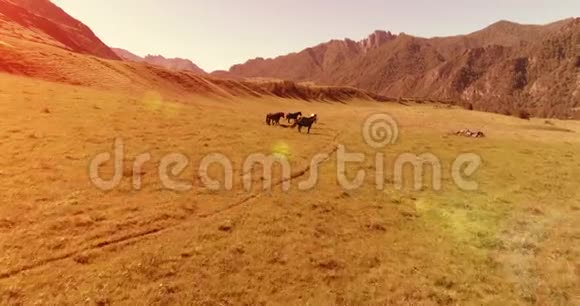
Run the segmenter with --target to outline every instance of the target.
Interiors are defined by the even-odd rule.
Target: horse
[[[285,118],[285,114],[282,112],[278,112],[280,113],[271,113],[267,114],[266,119],[266,123],[269,125],[279,125],[281,119],[284,118]]]
[[[289,124],[291,121],[292,120],[297,121],[301,116],[302,118],[302,114],[301,112],[297,112],[295,113],[291,113],[287,114],[286,118],[287,118]]]
[[[308,134],[310,134],[310,130],[312,126],[318,119],[316,114],[312,114],[311,116],[307,117],[302,117],[298,119],[292,127],[294,127],[298,126],[298,131],[301,132],[301,128],[303,127],[307,127],[308,129]]]

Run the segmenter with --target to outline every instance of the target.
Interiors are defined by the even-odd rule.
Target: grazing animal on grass
[[[307,117],[302,117],[297,120],[292,127],[294,127],[298,126],[298,131],[301,132],[301,128],[306,127],[308,128],[308,134],[310,134],[310,129],[311,131],[312,126],[316,121],[317,123],[318,118],[316,114],[312,114],[311,116]]]
[[[280,113],[271,113],[267,114],[266,119],[266,123],[269,125],[279,125],[282,118],[285,118],[285,114],[282,112],[278,112]]]
[[[291,113],[287,114],[286,118],[287,118],[289,124],[291,121],[292,120],[297,121],[301,116],[302,118],[302,114],[301,112],[297,112],[295,113]]]

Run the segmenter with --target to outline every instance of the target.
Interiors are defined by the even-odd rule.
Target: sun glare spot
[[[145,108],[146,109],[150,111],[157,111],[161,109],[163,105],[163,99],[160,93],[159,93],[155,91],[147,91],[143,96],[142,101]]]
[[[278,141],[273,145],[272,150],[273,155],[279,157],[286,159],[290,158],[290,148],[288,144],[286,142],[282,141]]]
[[[173,118],[179,115],[183,106],[182,104],[166,101],[165,101],[160,93],[155,91],[148,91],[143,95],[142,102],[145,109],[151,112],[157,112],[167,117]]]

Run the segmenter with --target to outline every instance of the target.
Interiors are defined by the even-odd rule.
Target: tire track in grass
[[[168,226],[162,226],[124,235],[119,237],[103,241],[97,242],[86,247],[65,253],[60,255],[47,258],[9,270],[0,273],[0,279],[5,279],[13,277],[21,273],[46,266],[59,261],[66,260],[86,252],[101,249],[118,245],[133,243],[160,234],[187,224],[194,219],[206,219],[224,213],[261,197],[264,193],[263,190],[245,197],[222,209],[204,214],[196,215],[196,216]],[[309,164],[300,170],[292,173],[290,177],[280,179],[273,184],[272,187],[277,187],[287,182],[302,177],[311,171],[313,165]],[[328,156],[324,160],[317,161],[316,166],[328,161],[331,157],[338,149],[338,143],[336,142],[340,134],[338,132],[334,137],[332,144],[327,146],[323,153]]]

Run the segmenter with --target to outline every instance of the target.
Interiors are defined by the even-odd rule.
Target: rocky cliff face
[[[380,47],[386,43],[392,41],[398,37],[390,32],[382,31],[377,30],[366,38],[360,41],[359,44],[364,52],[368,52],[370,50],[376,49]]]

